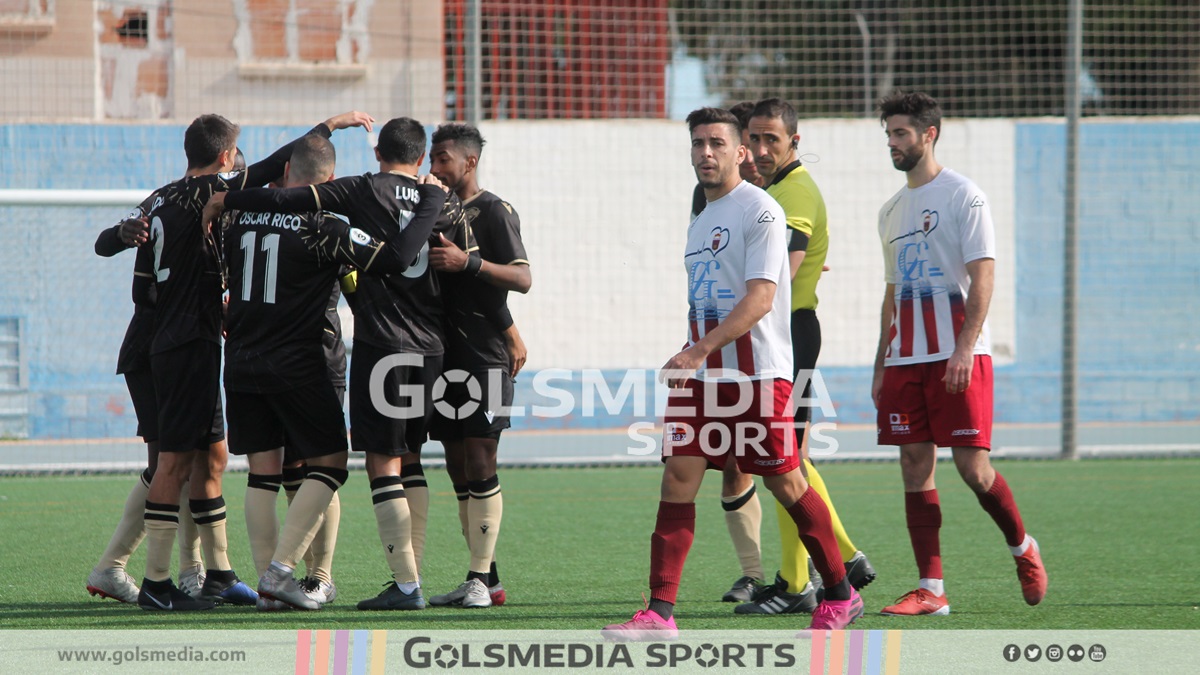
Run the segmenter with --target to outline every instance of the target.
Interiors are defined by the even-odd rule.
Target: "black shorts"
[[[226,390],[229,424],[230,454],[246,455],[284,447],[292,461],[314,458],[345,451],[348,447],[345,420],[340,401],[333,385],[327,380],[320,380],[307,385],[275,393],[258,393]]]
[[[286,466],[303,461],[307,458],[299,455],[294,451],[285,442],[283,464]],[[345,398],[346,388],[344,383],[335,383],[333,386],[339,402],[339,409],[343,409],[342,424],[345,424],[344,416]]]
[[[137,421],[137,435],[141,437],[146,444],[158,441],[158,410],[152,374],[149,366],[124,373],[125,378]]]
[[[425,440],[431,409],[429,403],[434,382],[441,371],[442,357],[399,353],[362,342],[356,342],[350,364],[350,377],[349,381],[351,441],[353,450],[396,457],[409,453],[419,453]],[[380,401],[372,401],[370,382],[377,365],[381,370]],[[397,365],[399,358],[415,361],[410,365]]]
[[[158,436],[161,452],[185,452],[197,449],[206,449],[210,444],[225,440],[224,423],[220,395],[220,345],[204,340],[195,340],[186,344],[151,356],[151,370],[158,410]]]
[[[443,374],[435,384],[433,394],[433,416],[430,422],[430,439],[442,441],[451,441],[476,438],[498,439],[502,431],[511,426],[509,416],[495,414],[498,409],[511,407],[513,400],[513,380],[506,369],[496,368],[469,373],[456,369],[452,369]]]
[[[811,371],[815,369],[821,346],[821,327],[814,309],[798,309],[791,314],[792,346],[794,365],[797,375],[802,371]],[[797,440],[801,442],[805,433],[803,425],[811,419],[811,411],[809,406],[803,405],[797,408],[794,417],[797,427]],[[807,378],[802,381],[795,381],[794,385],[803,388],[800,398],[808,399],[811,395],[811,381]]]

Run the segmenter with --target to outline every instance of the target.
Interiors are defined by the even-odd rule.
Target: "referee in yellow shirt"
[[[789,259],[792,277],[791,327],[794,364],[797,374],[815,369],[821,343],[820,325],[816,315],[817,299],[816,288],[824,267],[829,241],[825,203],[812,177],[798,159],[797,115],[793,107],[782,99],[773,98],[759,101],[749,115],[749,146],[758,172],[765,181],[766,190],[783,208],[787,222]],[[819,599],[819,589],[811,587],[806,552],[787,513],[779,507],[783,564],[774,584],[759,587],[749,602],[738,606],[734,611],[740,614],[778,614],[811,611]],[[861,589],[875,579],[876,573],[865,556],[851,541],[840,521],[821,477],[807,457],[804,463],[809,481],[828,505],[838,543],[846,565],[847,575],[855,589]],[[796,410],[798,448],[806,441],[810,411],[807,405]],[[806,377],[802,397],[811,397],[811,384]]]

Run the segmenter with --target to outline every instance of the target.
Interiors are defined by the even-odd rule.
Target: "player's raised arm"
[[[283,175],[284,168],[291,155],[296,139],[278,149],[266,158],[247,167],[243,180],[235,183],[230,188],[260,187],[278,179]],[[329,139],[333,132],[342,129],[354,127],[363,127],[369,132],[375,119],[369,115],[358,111],[350,111],[330,118],[309,131],[305,135],[317,134]]]
[[[391,274],[404,272],[416,259],[422,247],[429,237],[441,213],[447,194],[435,180],[419,185],[421,199],[408,226],[396,232],[385,241],[381,241],[339,219],[331,217],[320,219],[317,232],[301,234],[310,242],[310,246],[318,248],[326,255],[340,263],[352,266],[363,272],[373,274]]]

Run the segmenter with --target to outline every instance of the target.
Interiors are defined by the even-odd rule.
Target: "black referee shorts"
[[[246,455],[284,447],[289,462],[314,458],[345,451],[348,447],[345,421],[340,400],[334,387],[328,380],[323,379],[306,385],[279,392],[269,393],[226,391],[229,429],[230,453],[237,455]]]
[[[161,452],[185,452],[197,449],[206,449],[211,444],[224,440],[224,422],[220,396],[220,346],[206,340],[194,340],[183,345],[151,356],[151,371],[157,405],[158,438]]]
[[[821,347],[821,327],[814,309],[797,309],[791,315],[792,346],[794,365],[797,374],[815,369]],[[811,420],[811,411],[809,406],[801,405],[796,410],[794,418],[797,425],[802,425]],[[798,387],[802,387],[802,398],[808,399],[811,395],[811,381],[807,378],[802,382],[793,382]],[[802,440],[805,430],[797,427],[797,441]]]
[[[507,415],[498,415],[497,411],[511,406],[513,401],[513,380],[506,369],[495,368],[468,373],[462,370],[452,369],[443,374],[435,384],[433,394],[433,414],[430,424],[430,438],[439,441],[452,441],[474,438],[498,439],[502,431],[512,426]]]
[[[426,437],[431,410],[430,400],[434,382],[442,369],[442,355],[399,354],[391,350],[356,341],[350,363],[349,387],[351,440],[352,450],[395,457],[410,453],[419,453]],[[376,391],[372,395],[371,380],[377,379]]]

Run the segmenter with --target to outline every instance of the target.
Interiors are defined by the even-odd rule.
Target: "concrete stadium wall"
[[[529,366],[518,387],[518,404],[550,404],[532,392],[536,373],[570,368],[573,380],[555,383],[584,401],[583,368],[615,393],[628,368],[657,368],[683,343],[684,280],[680,257],[694,177],[688,164],[686,127],[676,121],[577,122],[488,122],[480,182],[512,203],[520,214],[534,274],[533,292],[512,298],[513,310],[530,350]],[[1083,421],[1200,419],[1200,322],[1194,293],[1200,285],[1200,156],[1200,122],[1155,121],[1088,123],[1084,131],[1084,219],[1081,279],[1081,413]],[[126,212],[125,208],[0,207],[0,317],[19,316],[23,324],[22,357],[27,368],[28,432],[34,438],[128,437],[136,427],[123,382],[111,372],[128,317],[131,254],[103,260],[91,252],[95,235]],[[990,313],[997,360],[997,422],[1052,422],[1058,420],[1062,226],[1063,126],[1053,121],[975,120],[947,122],[938,152],[942,162],[975,179],[990,197],[998,231],[1000,284]],[[830,272],[821,280],[822,372],[841,422],[872,422],[869,363],[877,337],[881,258],[875,231],[877,209],[903,183],[888,161],[880,128],[872,121],[805,121],[800,128],[802,156],[827,198],[831,224]],[[0,188],[141,189],[162,184],[182,173],[181,127],[176,125],[0,125]],[[653,418],[653,410],[636,413],[631,402],[616,414],[518,419],[515,428],[605,428]],[[338,133],[339,176],[373,169],[367,134],[354,130]],[[307,128],[245,127],[241,146],[254,159]]]

